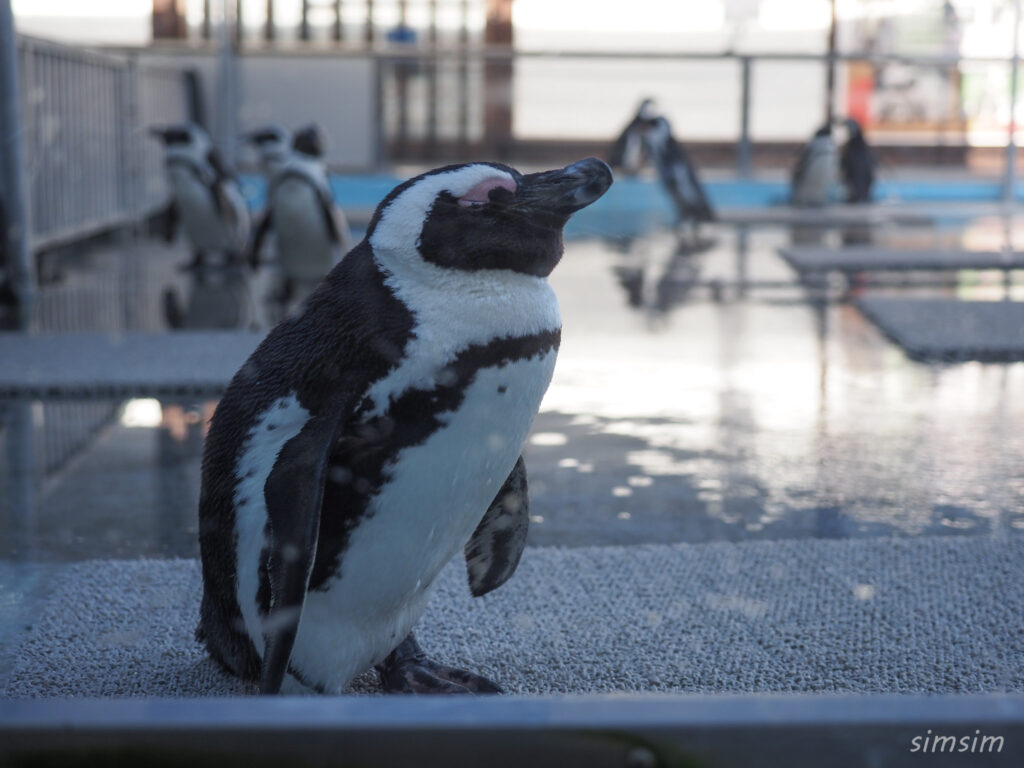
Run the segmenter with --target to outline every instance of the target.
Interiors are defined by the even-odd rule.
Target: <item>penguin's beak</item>
[[[561,169],[526,175],[520,180],[513,205],[528,212],[555,214],[566,218],[600,198],[609,188],[613,181],[612,171],[606,163],[599,159],[591,157],[572,164]]]
[[[161,141],[165,141],[166,135],[166,129],[162,127],[158,126],[150,126],[149,131],[150,135],[157,139]]]

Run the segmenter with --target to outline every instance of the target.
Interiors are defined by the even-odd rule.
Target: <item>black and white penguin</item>
[[[848,135],[840,154],[840,167],[842,180],[846,193],[846,203],[863,203],[870,202],[877,161],[873,152],[864,137],[860,124],[851,117],[845,120]]]
[[[290,132],[278,125],[268,125],[245,134],[244,138],[256,148],[262,170],[270,177],[287,162],[291,154],[291,148],[292,138]]]
[[[668,120],[659,113],[652,100],[646,99],[641,104],[636,116],[613,146],[613,166],[618,161],[629,169],[635,163],[642,163],[645,156],[653,163],[663,187],[672,198],[677,216],[677,224],[691,225],[695,240],[699,223],[714,221],[715,215],[700,180],[696,169],[684,147],[674,137]]]
[[[483,677],[429,661],[411,634],[439,573],[452,556],[464,551],[471,593],[480,596],[501,585],[516,570],[529,524],[525,468],[520,453],[553,371],[560,335],[558,300],[546,279],[562,256],[562,229],[571,214],[601,197],[613,180],[606,164],[592,157],[559,170],[524,175],[505,165],[481,163],[443,167],[412,179],[395,188],[376,209],[365,238],[332,269],[298,312],[275,327],[234,377],[212,419],[204,453],[199,518],[204,590],[198,636],[221,665],[245,679],[258,680],[265,694],[279,691],[286,673],[313,689],[336,694],[361,672],[375,666],[385,689],[393,691],[495,692],[499,688]]]
[[[161,140],[165,148],[165,167],[172,194],[173,218],[179,221],[194,250],[193,267],[203,266],[211,255],[218,254],[227,262],[236,262],[243,257],[249,234],[250,221],[248,209],[237,180],[220,157],[204,130],[196,124],[187,124],[151,128],[151,134]]]
[[[609,162],[613,168],[621,168],[628,176],[636,175],[645,163],[647,150],[644,144],[642,128],[657,116],[657,110],[653,99],[647,98],[642,101],[634,116],[621,132],[613,144],[610,153]]]
[[[256,228],[248,256],[254,268],[258,265],[263,241],[271,230],[275,233],[280,286],[275,292],[279,308],[285,313],[306,298],[327,273],[352,246],[351,236],[346,218],[334,202],[323,157],[323,140],[319,127],[312,125],[295,132],[289,157],[270,178],[267,199],[267,207]]]
[[[831,124],[827,122],[817,130],[812,138],[803,148],[791,175],[790,203],[797,206],[823,206],[831,201],[838,181],[837,151],[833,140]]]

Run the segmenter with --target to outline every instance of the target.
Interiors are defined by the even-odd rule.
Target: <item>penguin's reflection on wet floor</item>
[[[199,495],[198,477],[204,436],[217,401],[192,398],[160,400],[161,421],[155,430],[156,450],[153,483],[156,510],[155,533],[162,554],[177,556],[196,556],[196,532],[194,514]],[[254,299],[254,276],[247,264],[233,262],[213,264],[208,261],[184,270],[185,283],[163,290],[163,309],[167,326],[171,331],[220,330],[239,330],[255,328],[262,325]]]
[[[255,328],[262,325],[254,304],[252,284],[253,275],[248,266],[238,263],[223,264],[194,266],[186,270],[187,279],[184,288],[185,300],[181,299],[179,291],[173,287],[166,287],[163,293],[163,304],[164,318],[170,330],[192,330],[211,329],[222,330]]]
[[[695,290],[701,286],[702,256],[718,243],[713,239],[704,238],[694,242],[690,238],[676,235],[668,249],[656,249],[650,242],[618,239],[613,246],[623,254],[623,258],[613,269],[616,279],[625,291],[629,306],[647,313],[652,321],[657,322],[664,319],[671,310],[691,299]],[[723,287],[720,281],[713,280],[706,283],[713,301],[722,301]]]

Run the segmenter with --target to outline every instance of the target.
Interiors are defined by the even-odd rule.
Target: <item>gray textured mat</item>
[[[992,362],[1024,361],[1024,303],[1007,301],[987,302],[963,301],[952,299],[903,299],[884,297],[865,297],[856,302],[859,309],[913,359],[924,361],[953,361],[974,360]]]
[[[264,334],[251,332],[183,331],[171,333],[77,333],[38,335],[0,332],[0,395],[45,397],[104,396],[152,396],[190,394],[217,395],[259,343]]]
[[[477,601],[468,596],[461,563],[453,563],[442,573],[437,591],[417,631],[433,657],[490,675],[513,693],[640,691],[715,692],[984,692],[1024,690],[1024,538],[930,537],[917,539],[819,540],[565,549],[529,548],[515,578],[494,593]],[[252,690],[223,675],[191,638],[201,590],[197,563],[187,560],[95,561],[70,566],[58,579],[48,603],[14,651],[16,664],[0,694],[10,697],[85,696],[194,696],[230,694]],[[355,690],[372,690],[367,675]]]
[[[850,246],[837,249],[814,246],[781,247],[778,252],[793,268],[801,272],[826,271],[852,272],[869,271],[931,271],[973,269],[1024,269],[1024,252],[890,249],[871,246]]]

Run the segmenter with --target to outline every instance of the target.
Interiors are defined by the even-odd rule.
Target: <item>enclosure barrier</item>
[[[140,63],[136,56],[112,55],[19,35],[17,49],[21,149],[25,199],[25,239],[33,298],[28,323],[29,332],[122,331],[140,328],[147,314],[139,306],[138,256],[131,246],[139,223],[167,201],[160,146],[147,135],[148,125],[181,121],[189,117],[189,84],[181,70]],[[20,444],[33,456],[31,486],[38,486],[90,443],[93,436],[118,414],[118,401],[66,402],[10,403],[3,429],[18,432]],[[114,247],[90,254],[84,243],[103,235]],[[0,477],[10,483],[20,479]]]

